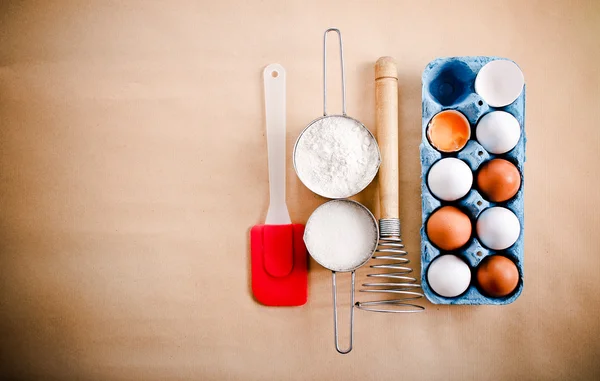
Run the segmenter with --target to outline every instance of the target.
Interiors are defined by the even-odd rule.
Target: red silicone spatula
[[[265,224],[254,226],[251,231],[252,289],[257,301],[267,306],[297,306],[305,304],[307,299],[307,253],[303,239],[304,225],[292,224],[285,201],[286,137],[286,74],[284,68],[278,64],[271,64],[263,71],[265,96],[268,156],[270,201]]]

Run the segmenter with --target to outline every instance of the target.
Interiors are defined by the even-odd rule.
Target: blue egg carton
[[[440,58],[430,62],[425,69],[422,76],[422,141],[420,146],[422,206],[421,247],[421,262],[422,288],[428,300],[435,304],[478,305],[502,305],[511,303],[519,297],[523,288],[524,220],[524,206],[523,202],[525,150],[526,145],[525,126],[525,86],[519,97],[510,105],[498,108],[489,106],[475,91],[474,86],[476,76],[480,69],[490,61],[502,59],[498,57],[475,56],[473,57],[462,57]],[[431,214],[442,205],[455,205],[468,214],[473,224],[473,235],[465,247],[453,252],[443,252],[430,242],[425,230],[425,224]],[[434,163],[444,157],[456,157],[466,162],[474,173],[474,185],[466,196],[454,202],[439,201],[430,191],[427,184],[427,173]],[[503,158],[515,164],[521,174],[521,186],[516,196],[506,202],[498,203],[487,201],[475,188],[475,173],[481,164],[496,157]],[[514,212],[519,220],[521,228],[519,237],[515,244],[506,250],[496,251],[485,247],[476,236],[475,222],[481,211],[494,206],[503,206]],[[488,152],[476,141],[475,128],[481,116],[496,110],[503,110],[515,116],[521,127],[521,136],[515,148],[505,154],[497,155]],[[515,291],[506,297],[496,298],[489,297],[480,292],[475,282],[475,269],[486,256],[500,254],[510,258],[516,263],[520,276],[519,283]],[[464,259],[471,269],[471,283],[465,293],[453,298],[443,297],[435,293],[430,287],[427,281],[427,271],[433,260],[443,254],[454,254]],[[456,153],[441,153],[432,146],[427,137],[428,124],[433,116],[443,110],[456,110],[462,112],[471,123],[471,138],[463,149]]]

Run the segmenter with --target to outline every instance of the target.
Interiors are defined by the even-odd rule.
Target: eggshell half
[[[508,60],[494,60],[483,66],[478,73],[475,82],[475,90],[490,106],[497,107],[503,107],[512,103],[517,99],[523,90],[524,82],[524,77],[522,72],[518,66],[513,62]]]

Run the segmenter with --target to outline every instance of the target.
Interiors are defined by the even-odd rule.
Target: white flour
[[[322,205],[313,212],[305,227],[304,240],[309,253],[319,264],[333,271],[348,271],[365,263],[372,255],[377,245],[378,236],[377,227],[374,219],[367,209],[356,203],[348,200],[333,200]]]
[[[330,116],[316,121],[303,133],[297,144],[294,160],[299,178],[309,189],[316,193],[329,198],[343,198],[352,196],[363,190],[375,177],[380,161],[379,151],[375,139],[356,121],[352,119],[338,116]]]

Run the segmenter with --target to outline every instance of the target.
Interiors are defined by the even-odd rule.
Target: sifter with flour
[[[323,68],[324,92],[323,116],[314,120],[302,131],[295,144],[293,155],[294,167],[299,178],[305,186],[315,193],[326,198],[337,199],[350,197],[357,194],[369,185],[377,174],[381,160],[379,149],[376,140],[370,131],[359,121],[346,115],[345,80],[342,38],[339,30],[331,28],[325,31],[323,47]],[[337,32],[339,40],[342,82],[342,115],[331,115],[327,113],[327,62],[326,45],[328,32]]]
[[[322,266],[332,271],[332,280],[335,348],[342,355],[352,351],[353,339],[355,270],[362,266],[371,258],[378,244],[377,223],[371,212],[358,202],[343,199],[356,195],[370,184],[376,175],[381,161],[380,151],[373,135],[362,123],[346,115],[345,84],[342,38],[339,30],[331,28],[324,32],[323,51],[324,93],[323,116],[313,121],[302,131],[295,144],[293,156],[294,167],[299,178],[311,191],[324,197],[334,199],[322,205],[315,210],[307,221],[304,236],[305,243],[311,257]],[[327,110],[327,56],[326,51],[327,35],[330,31],[337,33],[339,40],[342,82],[342,115],[328,115]],[[338,334],[336,272],[351,272],[351,293],[349,345],[344,349],[340,348]]]

